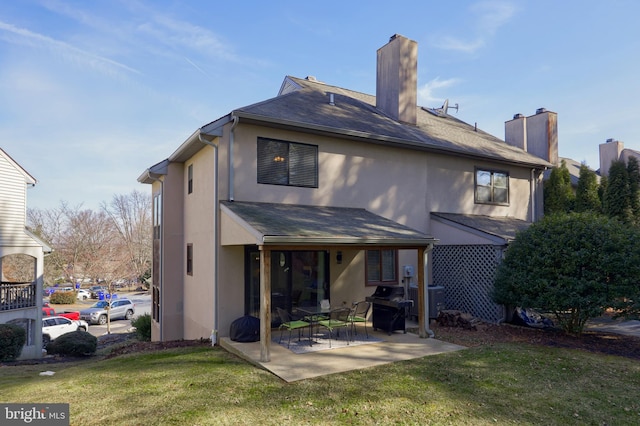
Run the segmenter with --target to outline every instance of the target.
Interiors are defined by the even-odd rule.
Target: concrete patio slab
[[[286,382],[292,382],[326,375],[367,368],[384,364],[465,349],[465,347],[445,342],[432,338],[421,338],[417,335],[412,333],[393,333],[389,335],[379,332],[369,332],[384,341],[359,346],[339,348],[323,351],[301,354],[297,354],[278,344],[272,344],[270,349],[271,361],[267,362],[260,362],[260,342],[243,343],[231,341],[228,337],[220,339],[220,346],[257,366],[271,372]]]

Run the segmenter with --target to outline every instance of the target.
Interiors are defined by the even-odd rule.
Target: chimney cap
[[[616,139],[612,138],[608,138],[606,141],[606,143],[616,142]]]
[[[524,115],[521,113],[516,113],[515,115],[514,113],[513,119],[517,119],[524,118]]]
[[[542,113],[547,112],[547,109],[543,107],[542,108],[538,108],[536,111],[536,114],[538,114]]]

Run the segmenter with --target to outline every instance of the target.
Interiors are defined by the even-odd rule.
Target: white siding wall
[[[26,185],[24,176],[22,172],[16,169],[15,165],[2,155],[0,157],[0,246],[28,247],[38,246],[35,241],[25,234],[26,208]]]

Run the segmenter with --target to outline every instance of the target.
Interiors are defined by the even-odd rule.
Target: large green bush
[[[48,354],[56,354],[70,356],[88,356],[94,354],[97,349],[97,338],[86,331],[78,330],[73,332],[67,333],[60,336],[56,339],[48,344],[46,348]]]
[[[630,314],[637,310],[640,299],[640,233],[638,229],[622,225],[616,220],[590,213],[572,213],[547,216],[542,221],[532,224],[527,231],[519,233],[508,249],[504,260],[498,268],[493,293],[494,300],[501,304],[535,309],[553,314],[557,324],[568,333],[580,335],[588,319],[602,315],[608,307],[615,307],[623,314]]]
[[[26,332],[24,328],[14,324],[0,324],[0,361],[10,361],[14,360],[20,356],[23,347],[26,341]]]
[[[151,341],[151,318],[150,314],[146,313],[145,314],[138,316],[131,321],[132,326],[136,327],[136,334],[139,340],[146,341]]]

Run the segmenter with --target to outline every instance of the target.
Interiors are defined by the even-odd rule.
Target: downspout
[[[228,159],[229,163],[228,166],[229,170],[228,175],[229,184],[228,195],[228,201],[234,201],[234,156],[234,145],[235,133],[234,131],[240,118],[232,113],[231,117],[233,121],[232,125],[230,129],[229,144],[229,152]]]
[[[433,244],[429,244],[428,248],[425,251],[423,257],[423,263],[422,267],[424,268],[424,281],[425,281],[423,285],[425,290],[424,292],[425,302],[425,316],[426,314],[425,323],[425,330],[430,338],[435,338],[435,333],[430,328],[429,296],[428,273],[428,255],[433,249]]]
[[[535,212],[536,207],[535,196],[535,184],[534,180],[535,174],[535,169],[533,168],[531,169],[530,186],[531,208],[531,223],[535,222],[536,217]]]
[[[199,141],[214,148],[214,164],[215,168],[213,196],[213,206],[214,242],[214,294],[213,306],[214,308],[214,314],[211,337],[211,345],[216,346],[218,334],[219,314],[218,304],[219,262],[219,228],[218,224],[219,220],[218,210],[219,212],[218,179],[218,145],[210,141],[202,138],[202,132],[198,132],[198,137]]]
[[[164,241],[165,243],[164,234],[164,226],[160,225],[160,250],[159,257],[161,264],[159,268],[158,268],[160,276],[160,283],[159,294],[163,295],[164,277]],[[164,181],[153,176],[149,172],[148,177],[154,181],[160,183],[161,189],[160,194],[161,192],[161,223],[164,224],[164,204],[165,200],[164,191]],[[160,341],[164,341],[163,330],[163,320],[164,302],[159,304],[159,311],[158,315],[159,323],[159,329]],[[162,300],[164,300],[163,296]]]

